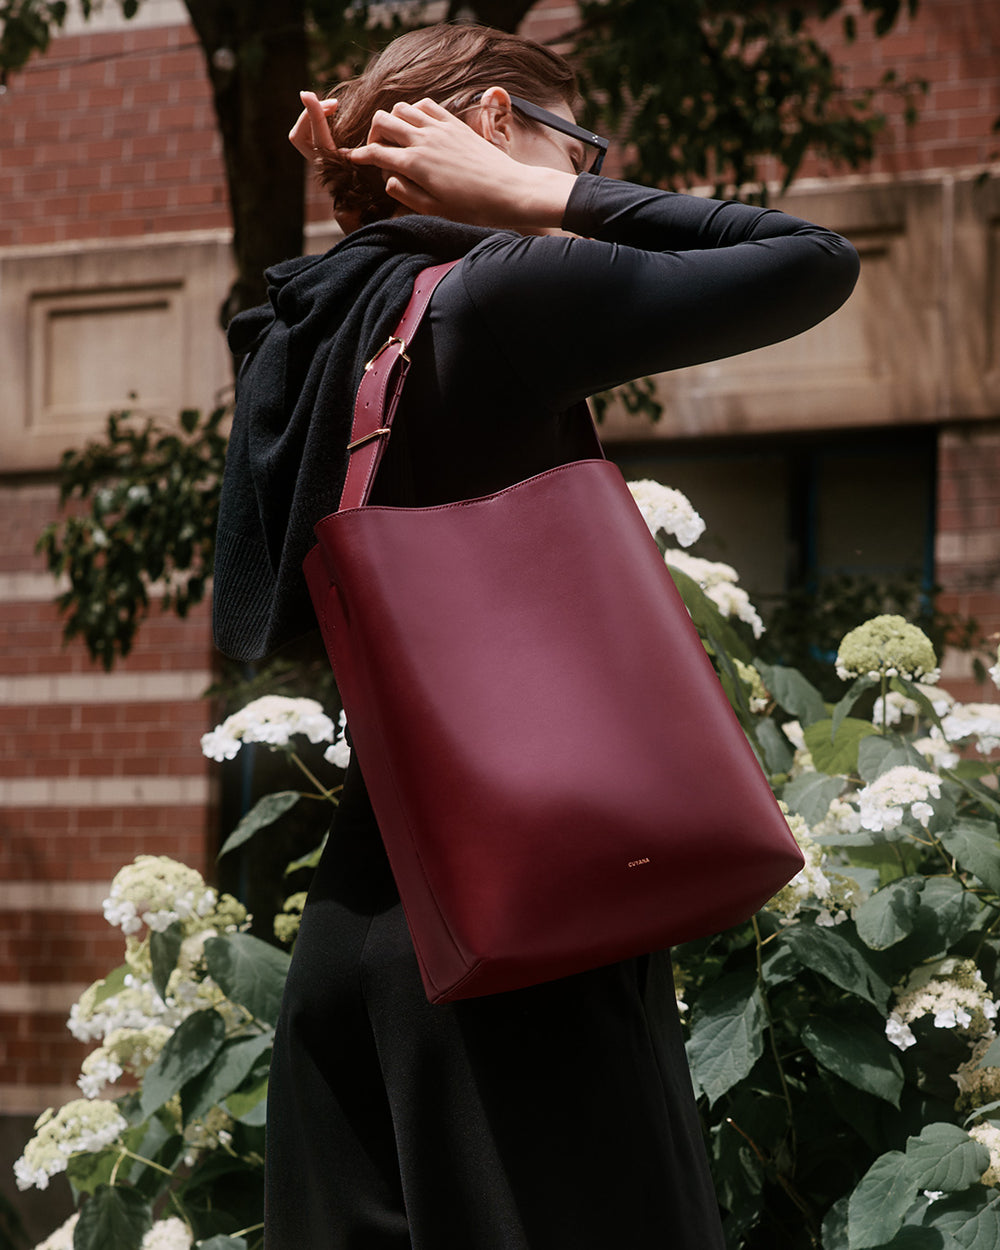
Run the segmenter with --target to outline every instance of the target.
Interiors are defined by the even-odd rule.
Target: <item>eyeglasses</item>
[[[573,138],[588,146],[596,149],[595,155],[586,172],[596,175],[600,173],[609,144],[608,140],[588,130],[566,120],[561,116],[512,94],[510,100],[512,106],[525,117]],[[470,102],[470,106],[479,102],[481,93]]]

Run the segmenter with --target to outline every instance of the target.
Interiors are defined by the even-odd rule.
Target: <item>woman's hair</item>
[[[561,56],[533,42],[495,29],[469,24],[442,24],[402,34],[375,57],[360,75],[340,84],[328,94],[340,102],[329,126],[337,148],[352,148],[365,144],[373,114],[380,109],[389,110],[398,102],[414,103],[426,97],[457,113],[489,87],[498,86],[542,106],[563,102],[573,105],[576,97],[575,72]],[[316,160],[321,183],[328,189],[338,210],[357,216],[362,224],[393,216],[400,204],[385,193],[382,175],[378,168],[357,166],[337,153],[323,153]]]

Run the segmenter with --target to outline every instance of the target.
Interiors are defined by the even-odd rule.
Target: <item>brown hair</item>
[[[376,56],[359,76],[341,83],[328,94],[337,98],[340,104],[329,125],[337,148],[353,148],[365,143],[373,114],[380,109],[390,110],[398,102],[414,103],[426,97],[457,113],[490,86],[499,86],[542,106],[564,101],[572,106],[576,97],[575,73],[563,57],[531,41],[495,29],[469,24],[441,24],[403,34]],[[357,216],[361,224],[389,217],[399,209],[399,203],[386,194],[381,173],[377,168],[358,166],[336,153],[323,154],[316,159],[320,181],[329,191],[338,210]]]

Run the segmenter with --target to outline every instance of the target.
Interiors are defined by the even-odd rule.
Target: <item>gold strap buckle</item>
[[[376,352],[370,360],[365,364],[364,368],[366,372],[370,370],[380,355],[389,348],[397,343],[400,347],[399,355],[410,364],[410,359],[406,352],[406,340],[395,336],[391,336]]]
[[[350,452],[372,440],[390,433],[390,427],[380,427],[347,444],[347,451]]]

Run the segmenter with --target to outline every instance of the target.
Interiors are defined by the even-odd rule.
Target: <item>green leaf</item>
[[[976,1120],[1000,1108],[1000,1100],[996,1100],[974,1109],[966,1118],[963,1123],[966,1125],[970,1125]]]
[[[848,691],[838,702],[834,709],[832,718],[831,741],[835,736],[842,722],[852,709],[861,695],[879,683],[866,674],[855,679]]]
[[[310,851],[288,863],[283,872],[286,877],[303,868],[313,868],[317,867],[327,843],[329,835],[325,833],[323,838],[317,846]]]
[[[193,1013],[182,1022],[168,1039],[163,1049],[143,1079],[141,1102],[142,1114],[149,1116],[180,1090],[183,1085],[204,1070],[213,1060],[225,1040],[225,1022],[216,1011],[210,1009]]]
[[[830,777],[821,772],[810,772],[801,775],[785,785],[781,793],[781,797],[791,810],[803,816],[810,828],[820,823],[827,814],[831,802],[840,795],[844,787],[843,777]]]
[[[983,1055],[979,1065],[980,1068],[995,1066],[1000,1066],[1000,1037],[997,1037],[991,1044]]]
[[[869,948],[876,950],[886,949],[909,935],[915,927],[921,902],[921,894],[925,881],[922,877],[909,876],[893,882],[879,890],[858,907],[853,915],[858,935]]]
[[[727,1091],[747,1076],[763,1052],[765,1013],[755,976],[747,971],[724,976],[700,996],[687,1046],[688,1058],[694,1080],[712,1104]]]
[[[896,689],[918,704],[923,714],[931,720],[938,729],[942,728],[940,718],[934,708],[932,700],[912,682],[896,675],[891,681],[892,687]]]
[[[850,1250],[864,1250],[868,1248],[885,1246],[900,1228],[906,1213],[916,1198],[917,1184],[907,1169],[905,1156],[900,1151],[891,1151],[875,1160],[851,1195],[848,1210],[848,1233]]]
[[[772,719],[766,717],[757,721],[756,728],[757,739],[763,751],[768,771],[771,775],[787,772],[793,763],[794,753],[788,740]]]
[[[821,1230],[823,1250],[849,1250],[848,1233],[848,1196],[838,1200],[828,1211],[823,1221]]]
[[[997,838],[997,826],[991,821],[964,818],[950,828],[939,831],[937,837],[962,869],[973,874],[995,894],[1000,894],[1000,842]]]
[[[974,894],[953,878],[942,876],[925,879],[914,929],[911,935],[893,949],[893,959],[907,963],[910,968],[921,962],[945,955],[974,925],[984,908]]]
[[[115,969],[99,982],[98,988],[95,992],[94,1001],[95,1006],[125,989],[125,979],[132,971],[128,964],[123,964]]]
[[[903,1084],[902,1068],[885,1037],[856,1022],[816,1017],[806,1022],[801,1031],[802,1041],[820,1064],[850,1084],[897,1107]]]
[[[859,748],[858,769],[860,776],[866,783],[870,783],[894,767],[902,765],[910,765],[930,772],[926,759],[910,745],[892,737],[885,737],[880,734],[864,739]]]
[[[257,1059],[273,1046],[273,1029],[257,1036],[228,1041],[205,1070],[185,1087],[182,1093],[182,1101],[185,1123],[203,1117],[211,1108],[220,1104],[241,1085],[253,1068]]]
[[[266,1121],[266,1098],[269,1079],[265,1076],[249,1089],[235,1092],[226,1099],[226,1107],[235,1119],[252,1126],[263,1126]]]
[[[195,1242],[196,1250],[247,1250],[247,1243],[244,1238],[224,1235],[219,1234],[206,1240]]]
[[[74,1250],[139,1250],[143,1238],[152,1226],[152,1212],[148,1203],[134,1191],[120,1186],[101,1186],[81,1208],[73,1239]]]
[[[932,1203],[925,1214],[924,1224],[951,1236],[963,1250],[996,1250],[1000,1243],[1000,1193],[994,1188],[976,1186],[959,1194],[950,1196]]]
[[[700,635],[707,641],[711,635],[718,641],[711,644],[715,650],[723,649],[730,657],[738,658],[747,663],[751,660],[749,648],[729,621],[722,615],[717,606],[694,579],[668,563],[666,567],[677,588]]]
[[[175,921],[163,932],[153,931],[150,935],[150,953],[152,965],[152,978],[154,987],[162,1000],[166,998],[167,985],[174,970],[180,953],[183,937],[183,929],[180,921]]]
[[[81,1152],[70,1157],[67,1162],[66,1175],[75,1194],[92,1194],[102,1186],[107,1185],[116,1164],[121,1156],[121,1150],[112,1148],[95,1152]]]
[[[776,665],[768,665],[756,659],[754,663],[761,675],[767,689],[782,708],[799,721],[804,728],[826,717],[826,708],[821,694],[797,669]]]
[[[242,818],[236,827],[223,844],[218,856],[220,858],[247,841],[259,830],[273,823],[294,806],[302,796],[298,791],[279,791],[264,796]]]
[[[818,771],[828,774],[852,775],[858,770],[859,747],[863,740],[877,734],[875,728],[868,722],[846,717],[839,727],[835,738],[831,741],[832,719],[826,719],[815,722],[804,729],[803,736]]]
[[[882,1013],[887,1009],[890,987],[860,951],[833,929],[804,924],[799,924],[788,928],[779,941],[788,945],[803,966],[823,976],[842,989],[867,999]]]
[[[908,1137],[906,1148],[907,1170],[914,1178],[917,1189],[939,1190],[948,1192],[966,1189],[977,1182],[990,1165],[990,1154],[987,1148],[970,1137],[967,1132],[951,1123],[937,1122],[925,1126],[919,1135]]]
[[[207,939],[204,949],[208,972],[230,1000],[244,1006],[254,1018],[268,1024],[276,1023],[290,958],[287,954],[248,934],[238,933]]]

